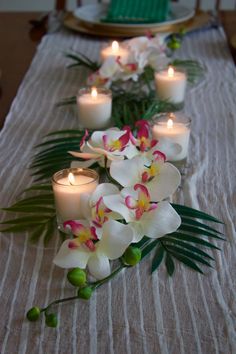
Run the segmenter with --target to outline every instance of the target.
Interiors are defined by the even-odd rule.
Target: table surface
[[[40,13],[31,12],[23,13],[6,13],[2,12],[0,15],[0,44],[1,48],[0,65],[0,69],[2,73],[0,80],[0,130],[3,125],[5,118],[9,110],[18,88],[29,66],[36,49],[37,45],[45,32],[45,21],[41,26],[32,29],[32,27],[29,23],[30,20],[40,18]],[[236,33],[236,11],[221,11],[221,19],[227,35],[229,39]],[[236,50],[232,49],[232,53],[236,61]]]
[[[204,267],[205,277],[178,264],[174,278],[167,278],[164,265],[150,277],[150,259],[146,259],[139,265],[124,272],[111,282],[98,289],[89,302],[80,301],[55,308],[61,325],[55,330],[45,327],[43,320],[36,323],[29,323],[24,319],[26,311],[33,305],[43,306],[56,298],[74,295],[75,291],[66,281],[65,272],[51,263],[60,243],[58,236],[45,249],[41,243],[37,246],[29,243],[25,233],[1,233],[1,252],[0,263],[1,275],[0,294],[1,298],[0,315],[1,320],[0,341],[0,354],[75,354],[126,353],[130,354],[171,353],[225,354],[236,352],[235,312],[235,273],[236,261],[235,224],[236,220],[235,207],[236,173],[235,155],[236,147],[235,131],[236,123],[235,105],[236,73],[223,30],[219,27],[187,36],[178,54],[179,59],[193,58],[200,61],[206,68],[205,79],[187,92],[184,111],[192,120],[188,167],[181,186],[175,197],[176,202],[197,208],[214,215],[226,224],[217,227],[226,234],[227,242],[212,241],[223,251],[209,250],[210,255],[215,257],[214,269]],[[28,187],[34,182],[28,167],[34,152],[33,146],[42,142],[42,137],[51,131],[78,127],[77,116],[71,107],[56,108],[55,105],[60,99],[74,95],[85,79],[85,70],[67,69],[68,61],[62,53],[69,50],[80,51],[97,61],[102,43],[96,39],[75,35],[65,30],[44,37],[17,94],[0,135],[0,164],[1,206],[9,206],[17,199],[24,188]],[[4,219],[11,217],[2,212]]]

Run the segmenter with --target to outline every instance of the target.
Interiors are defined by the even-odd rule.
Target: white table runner
[[[236,309],[235,292],[236,246],[235,242],[236,166],[235,160],[236,142],[236,71],[228,49],[222,29],[197,33],[187,37],[177,57],[197,59],[207,67],[206,79],[188,92],[184,113],[192,117],[192,129],[189,158],[190,165],[177,201],[212,214],[225,222],[225,228],[219,228],[226,233],[228,242],[216,244],[223,248],[222,252],[213,252],[216,259],[215,269],[205,269],[206,276],[202,276],[179,265],[173,279],[168,278],[163,265],[151,278],[149,274],[150,261],[146,260],[136,267],[123,273],[109,284],[100,288],[89,302],[80,301],[61,306],[58,310],[60,325],[57,329],[46,328],[42,322],[30,323],[25,319],[25,313],[33,305],[44,306],[49,300],[73,294],[73,288],[66,282],[64,271],[52,265],[52,260],[60,241],[55,239],[45,250],[41,245],[30,245],[25,234],[1,234],[1,252],[0,315],[1,321],[0,354],[27,353],[51,354],[140,353],[236,353],[235,318]],[[41,141],[44,135],[53,130],[77,127],[77,121],[69,108],[55,108],[54,104],[61,99],[75,94],[84,78],[84,70],[66,69],[67,60],[62,53],[71,49],[82,52],[94,59],[98,58],[101,41],[62,31],[45,37],[39,47],[31,66],[20,87],[0,136],[0,164],[1,206],[8,206],[14,202],[21,191],[32,183],[30,172],[27,167],[33,154],[33,146]]]

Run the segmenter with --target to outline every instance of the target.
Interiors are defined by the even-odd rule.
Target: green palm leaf
[[[199,244],[205,247],[206,247],[219,250],[221,249],[219,248],[213,244],[199,237],[191,236],[190,235],[178,232],[176,232],[162,238],[162,240],[171,240],[172,238],[175,239],[185,241],[192,243]]]
[[[144,249],[143,251],[142,249],[142,259],[146,257],[151,251],[155,249],[156,245],[159,243],[159,239],[158,239],[156,240],[155,240],[149,243]]]
[[[176,211],[178,213],[182,216],[197,218],[214,222],[222,224],[224,223],[220,221],[214,217],[210,215],[195,209],[181,205],[176,204],[172,203],[172,206]]]
[[[210,231],[214,233],[221,234],[222,236],[222,233],[207,225],[197,221],[190,218],[181,217],[182,221],[183,224],[187,224],[199,227]]]
[[[165,250],[161,243],[160,242],[156,248],[155,256],[154,257],[152,263],[151,272],[153,273],[157,268],[158,270],[158,268],[162,262],[163,258],[164,258]]]
[[[178,240],[171,238],[173,239],[168,240],[168,236],[164,241],[161,241],[165,244],[163,245],[176,245],[189,250],[200,255],[212,260],[214,260],[214,258],[209,255],[205,252],[198,248],[186,242]]]
[[[175,267],[174,262],[170,254],[167,251],[166,255],[165,262],[166,269],[169,276],[172,276],[175,270]]]
[[[226,240],[225,239],[212,233],[200,228],[187,225],[184,225],[182,223],[178,230],[192,233],[200,235],[202,235],[218,239],[222,240]]]
[[[176,254],[180,254],[190,258],[191,259],[201,263],[210,267],[212,267],[210,263],[203,258],[193,252],[189,251],[177,246],[169,245],[166,244],[165,246],[166,250],[170,252],[174,252]]]
[[[194,262],[189,258],[185,256],[178,253],[176,253],[172,251],[170,251],[170,254],[176,259],[187,266],[188,267],[202,274],[204,274],[202,270],[198,267],[196,263]]]

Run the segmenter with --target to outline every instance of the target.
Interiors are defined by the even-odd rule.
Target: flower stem
[[[104,278],[93,283],[88,283],[88,287],[89,286],[94,290],[106,283],[113,278],[120,272],[125,268],[129,268],[131,266],[124,264],[120,264],[110,275]],[[52,302],[46,307],[42,309],[41,308],[41,313],[45,312],[46,316],[48,311],[53,305],[56,305],[60,303],[64,303],[65,302],[79,299],[79,297],[77,296],[72,296],[74,297],[69,297],[61,299],[58,299]],[[145,250],[146,246],[148,246],[150,242],[150,240],[147,240],[140,248],[142,251]]]
[[[46,307],[42,309],[41,308],[41,313],[44,312],[45,312],[46,315],[48,311],[51,306],[61,303],[73,300],[78,299],[78,296],[72,296],[74,297],[69,297],[61,299],[58,299],[52,302]]]

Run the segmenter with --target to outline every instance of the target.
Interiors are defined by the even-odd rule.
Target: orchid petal
[[[103,136],[106,135],[109,140],[118,140],[124,133],[124,131],[113,129],[108,129],[104,131],[96,131],[93,133],[89,142],[92,147],[102,147],[103,145]]]
[[[111,272],[110,267],[109,260],[107,256],[99,252],[95,252],[97,253],[92,254],[88,262],[88,269],[92,276],[99,280],[104,278],[108,276],[110,273]]]
[[[168,202],[164,201],[159,203],[158,204],[157,208],[151,211],[144,213],[140,221],[142,225],[144,234],[151,238],[159,238],[165,235],[173,232],[177,230],[181,223],[181,219],[177,212],[174,209]]]
[[[86,249],[82,246],[78,247],[79,248],[73,249],[69,248],[69,243],[73,240],[68,240],[64,241],[60,248],[59,252],[58,252],[53,261],[54,264],[62,268],[71,268],[78,267],[83,269],[86,268],[87,263],[89,258],[91,254],[91,252],[84,250]]]
[[[103,197],[104,204],[111,210],[121,215],[121,218],[124,218],[126,222],[134,221],[133,220],[134,218],[132,210],[129,210],[125,204],[125,199],[121,197],[120,193],[115,195],[112,195]]]
[[[119,193],[119,191],[118,187],[113,184],[109,183],[102,183],[97,186],[95,190],[92,194],[90,200],[90,205],[93,206],[95,205],[100,198],[101,197],[108,195],[115,194]]]
[[[79,161],[72,161],[70,165],[71,168],[86,168],[91,166],[95,163],[99,161],[92,159],[91,160]]]
[[[127,187],[132,186],[136,183],[140,182],[141,180],[142,173],[144,168],[144,165],[150,165],[150,162],[151,163],[149,159],[143,155],[138,155],[129,160],[119,161],[115,162],[111,164],[110,173],[113,178],[119,182],[122,186]],[[129,171],[129,173],[126,172]]]
[[[103,229],[103,235],[98,247],[99,247],[99,252],[101,251],[103,253],[111,260],[117,259],[122,256],[126,249],[131,243],[133,239],[133,231],[130,226],[126,225],[114,220],[110,220],[104,224]]]
[[[85,159],[95,159],[100,157],[100,155],[95,153],[90,153],[80,152],[68,151],[69,154],[75,157]]]
[[[161,165],[160,172],[149,182],[145,184],[148,188],[151,198],[152,201],[160,201],[168,197],[174,193],[180,184],[181,182],[181,176],[179,171],[176,167],[169,163],[165,163]]]
[[[123,186],[126,187],[131,186],[140,181],[140,171],[142,170],[143,166],[143,159],[139,156],[137,156],[130,160],[125,160],[112,162],[111,164],[110,171],[111,176]],[[126,172],[129,171],[129,173]]]

